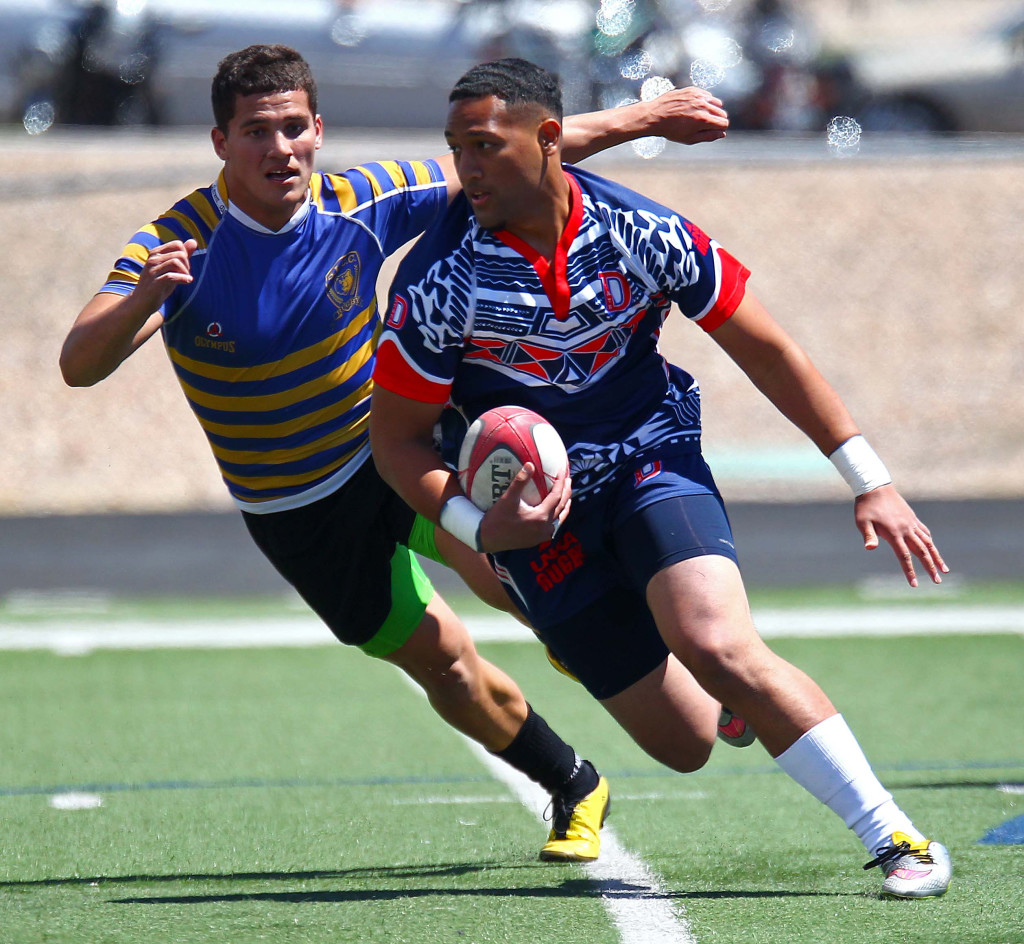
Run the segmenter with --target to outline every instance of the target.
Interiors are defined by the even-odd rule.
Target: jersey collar
[[[224,172],[222,170],[214,190],[216,202],[232,216],[248,228],[258,233],[266,235],[283,235],[289,233],[301,224],[309,214],[311,207],[311,198],[308,189],[305,201],[298,207],[293,215],[283,227],[277,230],[273,230],[256,221],[229,200]]]
[[[523,240],[506,230],[495,231],[493,235],[510,248],[520,253],[534,268],[548,296],[555,315],[560,321],[569,317],[571,291],[567,277],[567,259],[571,246],[579,231],[584,211],[581,190],[574,176],[563,169],[569,185],[571,205],[568,219],[555,250],[553,264],[545,257]]]

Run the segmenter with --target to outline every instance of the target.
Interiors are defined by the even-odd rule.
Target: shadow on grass
[[[857,897],[856,893],[832,893],[819,891],[723,889],[705,891],[653,892],[649,887],[616,880],[601,881],[584,878],[570,878],[557,885],[534,884],[525,886],[460,888],[442,887],[371,888],[269,892],[200,893],[185,895],[163,895],[110,898],[107,902],[117,904],[198,904],[244,902],[327,903],[398,900],[434,896],[456,896],[648,900],[755,899],[821,897]],[[361,880],[377,878],[387,883],[407,879],[449,879],[486,872],[526,869],[548,872],[559,867],[532,863],[478,862],[412,866],[368,867],[339,870],[159,874],[111,876],[84,876],[0,882],[0,890],[39,887],[110,886],[124,884],[215,882],[255,882]]]
[[[785,891],[721,890],[702,892],[653,892],[649,887],[616,880],[600,881],[585,879],[569,879],[556,886],[535,885],[526,887],[436,888],[365,889],[288,892],[263,892],[202,895],[160,896],[109,899],[109,903],[130,904],[198,904],[244,902],[313,903],[333,903],[399,900],[433,896],[450,896],[593,899],[612,900],[754,899],[820,897],[858,897],[849,893],[835,894],[811,891]],[[388,870],[373,870],[380,873]]]
[[[356,878],[379,876],[390,878],[453,877],[493,869],[536,867],[532,864],[521,865],[505,862],[479,862],[475,863],[450,863],[418,866],[368,867],[337,870],[314,870],[208,873],[145,874],[113,876],[82,876],[6,881],[0,883],[0,890],[52,886],[88,886],[138,883],[142,884],[205,881],[293,881]]]
[[[902,790],[909,789],[936,790],[970,788],[986,788],[993,789],[1001,787],[1020,788],[1024,785],[1018,778],[996,778],[988,780],[973,780],[941,781],[929,782],[925,781],[917,782],[898,782],[898,789]]]

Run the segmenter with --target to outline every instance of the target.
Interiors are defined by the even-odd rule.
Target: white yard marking
[[[582,865],[599,891],[603,903],[619,933],[622,944],[696,944],[680,901],[673,903],[657,877],[641,860],[621,845],[611,826],[606,825],[602,831],[602,846],[599,861]],[[467,739],[469,745],[495,778],[506,784],[519,798],[521,802],[544,823],[543,814],[550,798],[542,788],[488,752],[475,742]]]
[[[65,811],[73,811],[100,808],[103,804],[102,797],[95,794],[79,792],[66,792],[55,794],[49,797],[48,804],[54,809]]]
[[[305,614],[271,619],[212,619],[191,621],[64,619],[37,621],[0,621],[0,650],[48,649],[65,655],[78,655],[101,649],[303,647],[336,644],[333,636],[314,616]],[[886,636],[1007,633],[1024,634],[1024,608],[1010,606],[928,605],[915,607],[897,606],[834,607],[754,610],[754,620],[764,638],[852,636]],[[509,617],[494,615],[472,615],[464,619],[477,642],[529,641],[534,638],[530,631]]]
[[[582,864],[601,897],[604,906],[619,933],[621,944],[696,944],[681,901],[673,902],[655,874],[638,858],[620,844],[611,826],[605,825],[601,832],[602,841],[600,857],[597,862]],[[546,791],[524,775],[496,757],[470,738],[463,736],[466,743],[495,779],[505,784],[536,817],[542,824],[550,798]],[[409,677],[402,675],[409,687],[423,696],[423,691]]]

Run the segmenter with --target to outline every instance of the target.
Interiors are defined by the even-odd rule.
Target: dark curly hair
[[[532,62],[519,58],[506,58],[474,66],[457,81],[449,96],[449,103],[466,99],[493,96],[512,106],[524,104],[535,104],[540,106],[561,122],[563,115],[562,97],[558,77]]]
[[[306,92],[312,113],[317,114],[317,88],[309,65],[297,51],[287,46],[278,44],[249,46],[226,56],[220,63],[212,83],[211,98],[216,126],[225,133],[234,114],[236,96],[300,90]]]

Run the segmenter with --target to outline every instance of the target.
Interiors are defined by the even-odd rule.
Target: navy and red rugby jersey
[[[415,401],[450,405],[442,420],[444,458],[453,465],[465,426],[487,409],[504,404],[522,405],[540,413],[558,430],[569,451],[575,498],[600,487],[620,462],[667,441],[700,450],[700,395],[692,376],[666,362],[657,348],[659,333],[673,301],[687,318],[710,332],[731,316],[743,296],[749,271],[697,227],[677,213],[611,181],[575,167],[566,172],[573,198],[570,216],[552,264],[510,232],[480,229],[464,197],[457,199],[406,256],[393,282],[388,316],[378,349],[374,383]]]

